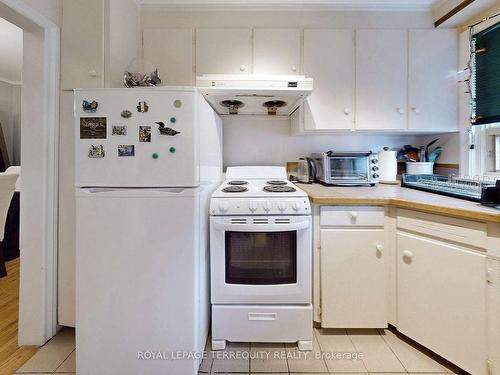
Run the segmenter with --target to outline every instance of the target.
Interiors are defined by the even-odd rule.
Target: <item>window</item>
[[[475,52],[472,56],[472,78],[471,82],[472,104],[472,121],[473,125],[488,124],[500,122],[500,22],[486,29],[473,35],[471,43],[471,47]]]

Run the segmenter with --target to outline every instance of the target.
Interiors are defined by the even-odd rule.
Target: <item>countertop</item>
[[[351,187],[333,186],[326,186],[319,184],[308,184],[296,183],[296,185],[308,194],[311,202],[317,204],[376,205],[392,205],[398,207],[418,210],[464,218],[469,219],[500,223],[500,210],[480,205],[479,203],[406,188],[396,185],[386,185],[380,184],[374,187],[368,186],[355,186]]]

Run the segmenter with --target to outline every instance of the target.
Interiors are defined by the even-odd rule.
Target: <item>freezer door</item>
[[[99,89],[75,91],[75,186],[148,187],[184,187],[195,186],[199,184],[198,128],[196,91],[192,88],[180,89],[166,88],[138,88],[134,89]]]
[[[200,258],[198,254],[199,208],[199,195],[196,189],[153,189],[149,190],[133,189],[81,189],[77,193],[76,203],[77,219],[77,252],[76,256],[77,292],[76,320],[77,372],[81,374],[121,375],[150,374],[196,374],[199,362],[195,359],[172,359],[170,353],[179,351],[198,352],[203,349],[204,341],[199,338],[200,322],[200,300],[207,300],[208,296],[200,296],[199,281]],[[166,356],[154,360],[145,358],[152,353],[164,352]]]

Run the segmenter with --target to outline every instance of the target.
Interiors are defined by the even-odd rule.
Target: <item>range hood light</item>
[[[220,102],[221,107],[222,106],[228,108],[229,113],[230,115],[234,115],[238,114],[238,109],[244,107],[244,103],[238,100],[224,100]]]
[[[287,103],[285,101],[279,100],[274,100],[270,101],[267,101],[263,103],[263,106],[267,108],[268,114],[269,115],[276,115],[278,108],[280,108],[286,106]]]

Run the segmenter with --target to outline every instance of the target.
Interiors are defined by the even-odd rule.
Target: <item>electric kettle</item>
[[[316,166],[312,158],[307,157],[299,159],[298,168],[297,178],[298,182],[305,183],[313,183],[315,179],[316,173]]]

